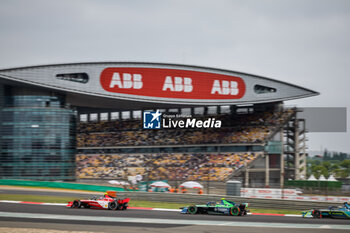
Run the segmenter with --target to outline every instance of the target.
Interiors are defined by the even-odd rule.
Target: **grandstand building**
[[[1,153],[0,177],[4,178],[46,180],[105,179],[125,179],[129,176],[140,174],[147,180],[165,179],[178,180],[225,181],[229,179],[237,179],[242,181],[246,187],[282,186],[285,179],[304,179],[306,171],[306,156],[305,121],[298,118],[299,109],[284,107],[284,101],[318,95],[317,92],[291,84],[267,78],[233,71],[194,66],[167,64],[124,62],[112,62],[110,63],[84,63],[37,66],[0,70],[0,143]],[[145,125],[146,113],[160,114],[162,119],[170,121],[193,119],[200,121],[220,121],[220,127],[213,127],[214,123],[207,127],[167,127],[163,126],[156,129],[147,129]]]

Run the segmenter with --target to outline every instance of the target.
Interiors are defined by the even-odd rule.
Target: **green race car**
[[[208,202],[207,204],[203,205],[193,205],[186,207],[180,208],[182,209],[181,213],[186,214],[221,214],[237,216],[245,216],[249,212],[248,207],[249,203],[244,203],[238,204],[234,202],[227,200],[223,199],[219,202]]]
[[[331,206],[327,208],[323,209],[315,209],[304,211],[302,213],[302,217],[305,218],[343,218],[350,219],[350,205],[346,202],[342,204],[344,205],[342,206],[337,207],[335,206]]]

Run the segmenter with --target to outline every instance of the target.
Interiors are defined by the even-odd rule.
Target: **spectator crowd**
[[[78,127],[77,144],[78,147],[102,147],[125,146],[172,145],[208,144],[260,143],[264,142],[284,120],[292,113],[290,109],[282,112],[263,112],[255,114],[245,114],[227,115],[217,116],[218,119],[222,120],[223,124],[223,128],[193,129],[171,129],[149,130],[143,130],[141,120],[123,120],[103,122],[94,122],[80,123]]]
[[[251,114],[220,115],[214,117],[223,121],[222,128],[192,129],[173,129],[143,130],[140,119],[93,122],[82,122],[78,124],[77,146],[81,148],[88,147],[96,147],[95,154],[80,154],[76,155],[77,165],[77,177],[93,179],[124,179],[130,176],[141,175],[148,180],[183,180],[214,181],[224,181],[236,170],[248,164],[259,156],[262,152],[200,153],[168,153],[120,154],[109,154],[103,153],[103,147],[134,146],[195,145],[214,144],[257,143],[266,142],[281,125],[285,123],[294,112],[293,108],[282,111],[268,111]]]
[[[220,153],[198,154],[177,153],[155,154],[97,154],[91,155],[81,154],[77,155],[77,176],[82,179],[87,178],[94,179],[98,178],[111,179],[124,179],[130,176],[140,175],[149,180],[198,180],[223,181],[236,170],[248,164],[259,156],[263,152],[257,152],[253,153],[247,152],[239,153]]]

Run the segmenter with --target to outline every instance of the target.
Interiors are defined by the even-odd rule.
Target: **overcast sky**
[[[296,105],[304,107],[350,107],[350,1],[331,0],[327,1],[317,0],[257,0],[253,1],[241,0],[224,0],[210,1],[200,0],[168,1],[164,0],[126,1],[88,0],[78,1],[70,0],[50,1],[46,0],[32,1],[0,0],[0,68],[57,63],[104,61],[137,61],[175,63],[214,67],[261,75],[299,85],[320,92],[321,95],[296,101],[287,101],[285,105]],[[325,149],[350,152],[350,133],[311,133],[309,137],[309,148],[313,150]]]

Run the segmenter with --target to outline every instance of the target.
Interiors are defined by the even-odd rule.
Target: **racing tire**
[[[312,214],[313,218],[321,218],[322,216],[320,211],[318,210],[313,210]]]
[[[239,207],[235,206],[233,207],[231,207],[229,213],[231,214],[229,215],[236,216],[241,214],[240,208],[239,210]]]
[[[195,206],[189,206],[188,209],[188,213],[191,214],[196,214],[198,210],[199,209]]]
[[[123,210],[127,210],[128,205],[129,204],[125,203],[123,204],[121,209]]]
[[[81,208],[81,202],[78,200],[74,200],[72,204],[71,208]]]
[[[241,210],[243,211],[239,211],[241,212],[237,215],[240,216],[246,216],[247,215],[247,211],[245,210]]]
[[[116,210],[118,205],[117,203],[113,201],[113,202],[108,203],[108,209],[111,210]]]

